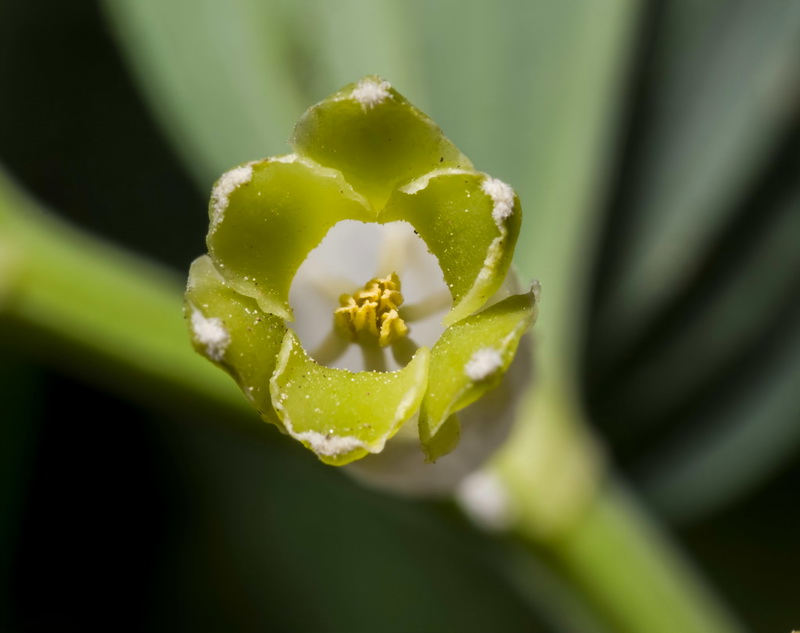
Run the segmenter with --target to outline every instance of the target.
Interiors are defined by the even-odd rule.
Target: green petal
[[[442,169],[416,180],[397,191],[379,217],[380,222],[403,220],[410,222],[437,258],[452,295],[454,306],[444,320],[444,325],[450,325],[479,309],[499,288],[508,272],[521,223],[521,214],[519,202],[511,187],[484,174],[448,169]]]
[[[431,462],[451,452],[458,446],[461,435],[461,424],[457,414],[452,414],[442,423],[435,435],[431,436],[426,436],[425,440],[422,444],[427,460]]]
[[[286,328],[281,318],[262,311],[254,300],[240,295],[225,282],[208,256],[203,256],[192,262],[185,299],[185,308],[193,345],[197,351],[225,370],[234,378],[248,400],[255,406],[266,421],[282,426],[272,407],[268,382],[274,371]]]
[[[443,134],[438,126],[379,77],[366,77],[357,83],[351,84],[308,110],[295,127],[292,144],[298,154],[309,157],[321,164],[341,171],[354,188],[368,198],[376,210],[382,208],[398,184],[414,179],[434,169],[444,167],[471,169],[471,163]]]
[[[396,372],[353,372],[319,365],[308,356],[295,333],[289,330],[286,334],[278,360],[278,365],[270,383],[273,404],[288,433],[316,453],[323,462],[341,466],[367,454],[381,452],[385,443],[418,409],[427,385],[429,350],[421,347],[406,367]]]
[[[233,289],[257,301],[262,310],[289,320],[293,318],[287,297],[294,275],[310,251],[320,243],[330,228],[343,219],[374,221],[375,217],[362,197],[355,193],[338,172],[320,166],[312,161],[291,156],[245,164],[227,172],[216,184],[212,193],[210,208],[211,223],[207,241],[209,252],[223,278]]]
[[[454,413],[474,402],[490,389],[498,384],[514,357],[521,338],[535,320],[537,310],[534,292],[511,296],[488,308],[455,324],[446,330],[431,351],[430,366],[430,384],[421,407],[419,423],[420,438],[428,459],[433,461],[452,450],[454,443],[452,437],[456,437]]]

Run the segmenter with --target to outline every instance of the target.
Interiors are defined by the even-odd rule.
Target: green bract
[[[229,373],[264,419],[302,442],[328,464],[342,465],[383,449],[387,441],[408,421],[418,419],[420,445],[431,462],[456,448],[460,427],[456,414],[498,384],[514,357],[521,338],[536,317],[534,292],[505,296],[500,291],[508,272],[521,221],[519,202],[511,187],[476,170],[432,121],[379,78],[366,76],[308,110],[298,122],[292,140],[294,154],[247,163],[225,173],[214,186],[210,204],[209,254],[192,263],[186,295],[186,312],[195,349]],[[295,319],[288,295],[299,267],[335,225],[346,220],[382,224],[407,221],[437,259],[453,303],[442,322],[446,329],[431,349],[412,344],[413,327],[401,293],[402,276],[386,270],[360,288],[361,280],[340,299],[341,307],[328,317],[343,345],[361,345],[365,354],[383,354],[386,346],[405,360],[397,371],[352,371],[318,364],[287,324]]]

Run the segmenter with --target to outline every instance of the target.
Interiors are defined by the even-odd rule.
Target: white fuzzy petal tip
[[[360,80],[351,93],[351,98],[361,104],[363,109],[366,110],[378,105],[391,96],[389,89],[391,87],[389,83],[385,81],[381,81],[371,78]]]
[[[235,168],[227,172],[217,181],[212,192],[212,207],[213,211],[211,221],[211,229],[215,228],[222,220],[229,201],[229,196],[240,186],[249,182],[252,178],[253,171],[252,164],[247,164]]]
[[[197,310],[193,310],[191,318],[191,323],[194,336],[197,342],[205,346],[205,352],[208,358],[215,361],[221,361],[230,342],[230,335],[223,325],[221,319],[217,318],[207,318]]]
[[[514,207],[514,190],[507,184],[498,179],[487,177],[482,184],[482,189],[491,199],[493,203],[493,207],[492,216],[498,227],[502,227],[503,223],[512,215]]]
[[[494,348],[487,347],[480,349],[473,353],[470,359],[465,366],[465,373],[470,380],[477,382],[485,379],[496,373],[503,366],[503,360],[500,351]]]

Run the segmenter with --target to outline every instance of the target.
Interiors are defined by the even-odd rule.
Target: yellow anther
[[[398,313],[398,308],[404,301],[400,288],[400,278],[393,272],[388,277],[371,279],[359,290],[352,295],[344,294],[340,296],[340,307],[334,311],[334,323],[355,342],[363,340],[364,335],[377,341],[381,347],[385,347],[408,334],[408,328]]]

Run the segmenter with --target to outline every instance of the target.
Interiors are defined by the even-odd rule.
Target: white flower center
[[[393,370],[405,366],[419,345],[432,346],[444,330],[440,322],[453,303],[437,260],[407,222],[395,222],[383,225],[344,220],[332,228],[319,246],[310,253],[296,274],[290,292],[290,300],[296,320],[289,324],[296,332],[312,358],[325,365],[357,371],[370,370]],[[376,310],[376,337],[361,336],[362,330],[349,330],[349,324],[343,322],[342,307],[349,304],[348,299],[354,299],[354,320],[362,315],[356,313],[362,295],[372,282],[386,282],[386,291],[394,283],[402,286],[402,296],[384,311]],[[391,329],[382,335],[380,324],[388,322]],[[364,321],[363,333],[368,335],[370,323]]]

